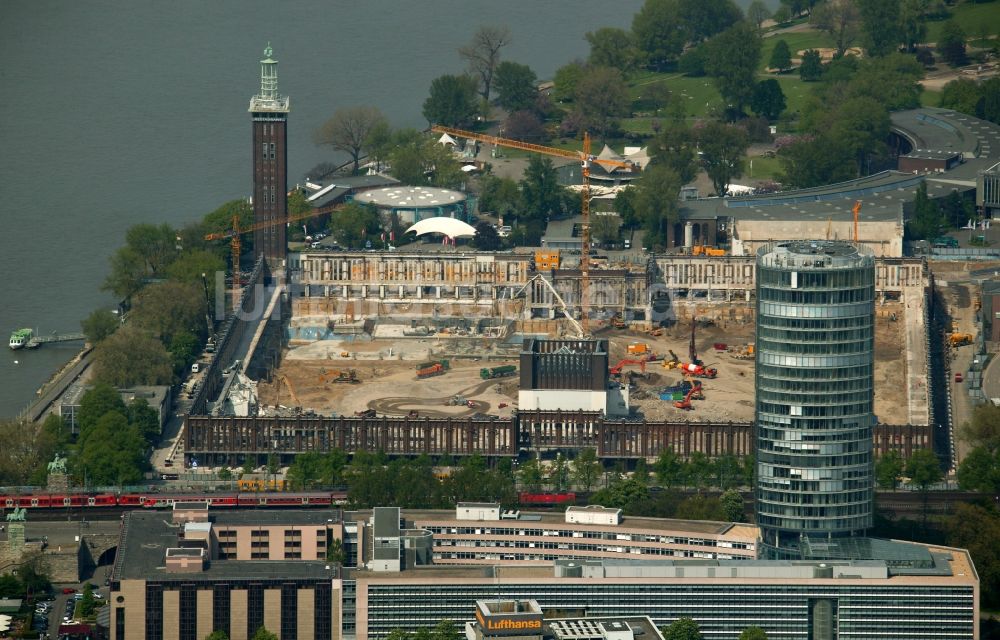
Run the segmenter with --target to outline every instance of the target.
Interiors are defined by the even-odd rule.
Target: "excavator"
[[[361,382],[355,369],[346,370],[322,371],[318,378],[318,382],[322,384],[327,382],[357,384]]]
[[[284,384],[287,388],[295,407],[301,408],[302,404],[299,399],[289,379],[284,374],[278,374],[278,379],[279,383],[274,406],[277,410],[280,404],[280,395],[281,385]]]
[[[634,365],[640,366],[641,371],[645,374],[647,359],[631,359],[627,358],[620,361],[614,366],[609,368],[609,374],[613,376],[620,376],[625,366]]]
[[[698,399],[704,399],[704,395],[702,390],[702,386],[699,384],[693,386],[687,393],[683,400],[674,402],[674,406],[679,409],[686,410],[692,410],[693,408],[691,400]]]
[[[663,368],[667,369],[671,369],[678,368],[681,364],[680,360],[676,353],[669,349],[668,350],[670,355],[669,359],[664,359],[662,364]]]

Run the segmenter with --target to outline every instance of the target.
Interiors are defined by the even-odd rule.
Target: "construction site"
[[[651,265],[614,265],[591,271],[592,298],[586,330],[579,322],[579,273],[550,251],[545,254],[467,254],[305,253],[296,257],[300,268],[290,287],[292,315],[286,331],[287,345],[275,372],[257,384],[259,414],[341,416],[379,415],[420,417],[509,416],[518,408],[519,379],[515,369],[493,378],[490,370],[516,366],[526,337],[570,338],[588,335],[608,342],[608,384],[628,387],[628,419],[656,421],[751,422],[754,414],[754,259],[728,256],[673,256],[650,260]],[[877,267],[876,370],[876,416],[887,424],[927,424],[926,357],[923,333],[904,330],[921,324],[926,277],[920,260],[880,260]]]

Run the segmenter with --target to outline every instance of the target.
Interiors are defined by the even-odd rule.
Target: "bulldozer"
[[[949,344],[953,347],[958,347],[973,344],[973,334],[956,332],[949,335]]]

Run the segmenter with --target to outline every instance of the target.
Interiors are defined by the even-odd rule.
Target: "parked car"
[[[963,381],[963,374],[960,372],[956,372],[954,377],[955,383],[962,383]]]
[[[71,594],[76,593],[77,590],[75,588],[67,587],[62,589],[62,593],[65,594]]]

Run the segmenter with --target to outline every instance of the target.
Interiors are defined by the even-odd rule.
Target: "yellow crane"
[[[859,200],[857,200],[852,208],[853,216],[853,242],[858,244],[859,238],[858,226],[859,214],[863,203]]]
[[[573,159],[581,162],[582,170],[582,197],[581,206],[582,228],[582,244],[580,264],[581,276],[581,323],[585,334],[588,327],[590,230],[589,226],[590,192],[590,163],[597,163],[603,166],[638,170],[634,163],[609,159],[597,158],[591,154],[591,140],[588,132],[584,132],[583,149],[579,151],[549,147],[440,125],[432,125],[431,130],[437,133],[443,133],[493,145],[514,148],[544,155]]]
[[[240,273],[241,235],[245,233],[251,233],[257,230],[289,223],[331,213],[346,205],[339,205],[335,207],[309,211],[291,215],[281,219],[269,220],[258,222],[242,228],[240,224],[239,214],[233,214],[231,229],[205,235],[204,240],[211,241],[226,239],[230,240],[233,278],[233,291],[234,309],[240,298],[240,284],[239,277]]]

